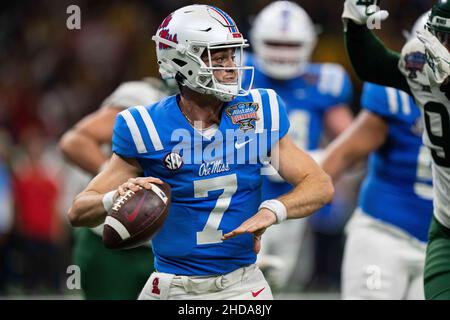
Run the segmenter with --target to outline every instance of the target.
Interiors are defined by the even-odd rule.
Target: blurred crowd
[[[150,40],[161,20],[173,10],[191,2],[176,0],[129,0],[67,1],[7,1],[0,5],[0,296],[11,294],[63,294],[66,289],[66,271],[71,259],[72,233],[65,216],[72,198],[86,184],[88,177],[65,162],[57,147],[57,141],[66,130],[85,115],[97,109],[100,104],[121,82],[151,76],[158,76],[153,44]],[[338,290],[344,225],[355,198],[355,193],[342,196],[341,212],[323,228],[312,226],[311,232],[323,235],[310,238],[313,244],[304,256],[311,262],[308,275],[298,275],[303,289]],[[352,76],[356,92],[352,107],[357,113],[361,84],[353,74],[345,53],[340,16],[343,1],[299,0],[299,4],[303,6],[321,30],[318,46],[313,60],[341,63]],[[410,29],[416,18],[431,7],[432,0],[396,0],[382,5],[391,12],[391,16],[378,33],[391,48],[399,50],[405,41],[401,31]],[[247,36],[254,15],[270,2],[266,0],[247,1],[214,1],[214,5],[228,12],[236,21],[242,32]],[[81,8],[81,29],[69,30],[66,25],[69,15],[66,11],[68,6],[75,4]],[[304,268],[303,262],[299,262],[299,268]]]

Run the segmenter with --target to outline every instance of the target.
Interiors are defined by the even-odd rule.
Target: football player
[[[136,299],[153,268],[153,257],[152,250],[148,247],[143,246],[132,250],[120,251],[110,250],[104,247],[102,242],[103,224],[95,228],[80,228],[75,230],[74,239],[73,262],[80,267],[82,273],[81,284],[84,296],[87,300],[96,299]],[[163,82],[155,78],[147,78],[142,81],[132,81],[123,83],[105,100],[97,111],[87,116],[64,134],[59,143],[60,148],[68,160],[94,177],[106,165],[110,152],[114,120],[119,112],[131,106],[154,103],[163,97],[168,88]]]
[[[368,172],[360,190],[359,205],[347,226],[347,237],[342,272],[342,299],[423,299],[423,274],[428,227],[431,221],[432,211],[431,156],[421,140],[422,129],[419,109],[407,94],[395,89],[366,83],[363,90],[361,105],[363,109],[352,126],[326,149],[322,167],[334,179],[359,160],[363,160],[370,154]]]
[[[162,78],[176,78],[180,88],[180,94],[166,98],[149,107],[135,107],[121,112],[116,119],[113,137],[113,154],[106,168],[95,177],[85,191],[76,197],[69,212],[69,219],[74,226],[94,226],[103,222],[117,195],[123,195],[128,190],[135,191],[166,181],[172,188],[170,209],[162,228],[152,241],[155,258],[155,269],[141,293],[140,299],[273,299],[271,290],[255,263],[256,255],[260,248],[260,237],[266,228],[283,220],[306,217],[331,200],[333,189],[330,179],[308,155],[296,146],[286,134],[289,128],[289,122],[283,102],[272,89],[244,90],[241,85],[243,72],[253,72],[252,68],[243,66],[242,56],[246,41],[229,15],[216,7],[204,5],[192,5],[176,10],[161,23],[154,38]],[[296,187],[289,193],[261,203],[261,177],[269,156],[273,165],[278,168],[280,175]]]
[[[388,17],[388,13],[377,7],[378,1],[345,0],[343,16],[345,31],[345,37],[348,53],[355,70],[363,80],[397,88],[413,95],[417,104],[422,108],[424,128],[423,142],[430,148],[433,162],[432,166],[434,195],[434,213],[430,228],[424,277],[425,287],[425,298],[430,299],[450,299],[450,259],[448,253],[450,249],[450,129],[450,58],[448,37],[450,30],[450,2],[443,0],[438,1],[433,7],[427,21],[426,28],[417,32],[417,36],[404,45],[401,54],[386,49],[382,42],[366,27],[376,25]]]
[[[255,55],[245,52],[246,64],[254,66],[255,70],[253,88],[273,88],[286,104],[290,126],[289,134],[295,144],[310,153],[317,160],[320,155],[320,145],[325,129],[330,139],[336,137],[351,124],[353,116],[348,106],[352,97],[352,85],[346,72],[340,65],[329,63],[311,63],[310,59],[317,42],[316,28],[306,11],[296,3],[289,1],[275,1],[263,9],[256,17],[252,28],[250,41]],[[262,266],[275,267],[278,260],[282,263],[280,267],[274,268],[271,273],[273,280],[281,289],[287,285],[297,263],[300,244],[306,220],[297,220],[269,229],[262,239],[262,254],[258,258],[258,263]],[[275,174],[263,176],[263,200],[275,198],[291,190],[293,186]],[[327,205],[319,214],[323,214],[330,209]],[[251,80],[247,78],[245,83]]]

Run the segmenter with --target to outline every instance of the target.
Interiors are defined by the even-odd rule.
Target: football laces
[[[125,203],[127,201],[136,193],[131,190],[127,190],[126,193],[118,198],[113,205],[112,210],[117,211],[121,210],[120,209]]]

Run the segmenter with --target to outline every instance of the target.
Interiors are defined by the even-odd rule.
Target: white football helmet
[[[317,33],[313,23],[305,10],[295,3],[288,1],[276,1],[264,8],[256,17],[251,32],[251,43],[255,51],[257,61],[263,72],[273,78],[283,80],[291,79],[301,75],[310,59],[317,42]]]
[[[231,101],[236,96],[247,95],[253,81],[253,67],[246,67],[242,65],[243,49],[248,47],[247,40],[243,38],[232,18],[226,13],[218,8],[206,5],[191,5],[180,8],[169,15],[160,25],[155,36],[151,37],[156,43],[157,56],[159,67],[159,71],[163,79],[175,78],[180,84],[184,85],[197,92],[213,95],[223,101]],[[212,66],[211,61],[211,50],[234,48],[236,54],[234,67]],[[212,72],[220,70],[235,70],[237,74],[237,82],[229,83],[220,83]],[[244,90],[241,85],[244,71],[251,71],[251,80],[248,88]],[[205,64],[201,57],[205,52],[209,58],[209,65]]]

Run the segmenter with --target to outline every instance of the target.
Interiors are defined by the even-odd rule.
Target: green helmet
[[[450,0],[439,0],[433,7],[430,14],[428,19],[427,26],[431,33],[435,35],[442,44],[449,50],[450,48]]]
[[[450,0],[439,0],[432,8],[427,24],[427,26],[433,33],[437,32],[441,32],[450,33]]]

